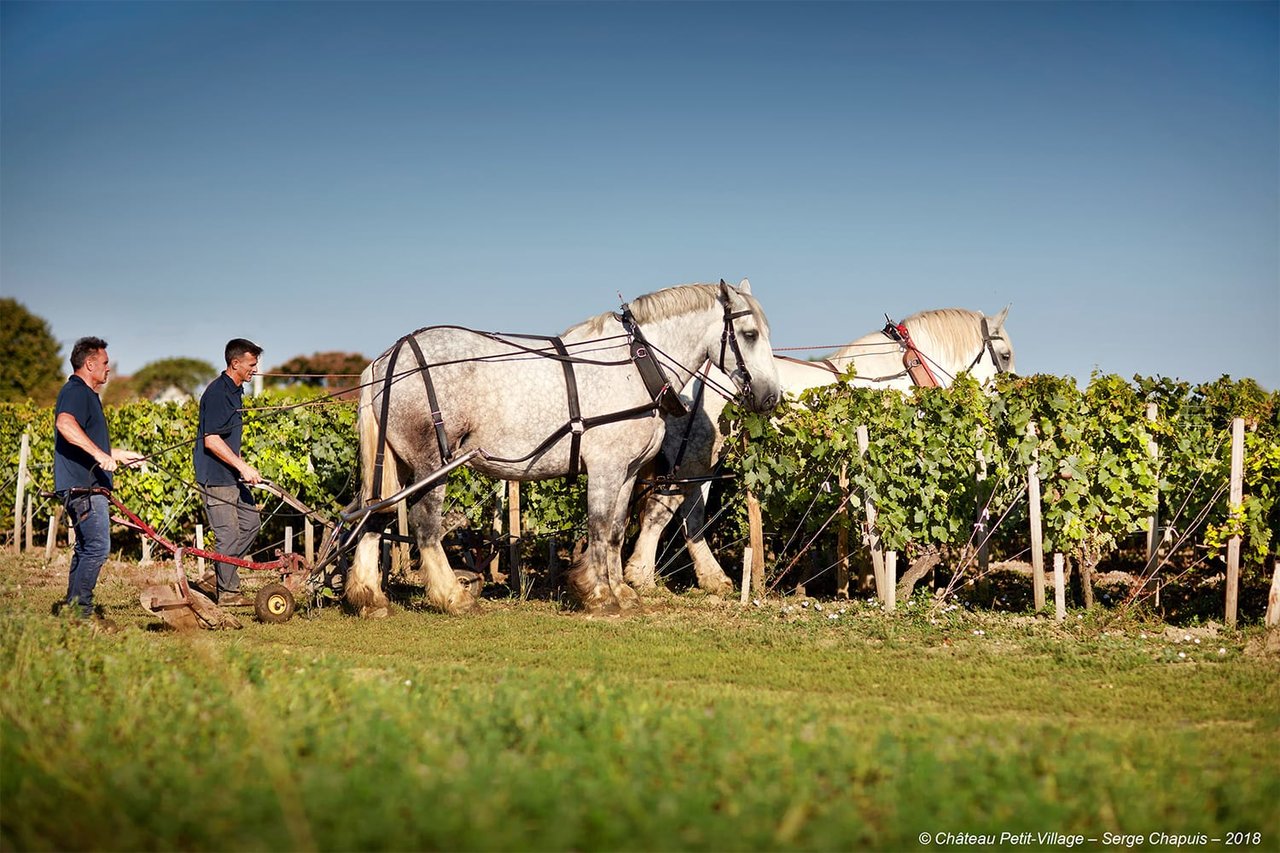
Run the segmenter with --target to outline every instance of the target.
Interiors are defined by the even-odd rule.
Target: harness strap
[[[451,461],[452,455],[448,449],[448,443],[442,415],[430,374],[429,368],[415,336],[410,335],[407,339],[418,362],[428,400],[432,421],[434,426],[442,464],[446,464]]]
[[[904,323],[893,324],[890,320],[882,331],[891,339],[899,343],[903,350],[903,365],[915,385],[923,387],[939,387],[940,384],[930,368],[927,360],[915,345],[911,338],[909,330]]]
[[[568,358],[568,351],[560,337],[553,337],[548,340],[562,357],[561,363],[565,378],[569,418],[568,427],[571,434],[570,459],[567,477],[570,483],[575,482],[580,474],[580,451],[581,437],[587,426],[581,416],[576,377],[572,362]]]
[[[659,409],[665,413],[676,416],[686,416],[689,411],[667,377],[664,370],[653,355],[651,348],[631,313],[628,305],[623,304],[621,315],[615,315],[622,324],[630,339],[629,349],[632,361],[635,365],[651,398]]]
[[[814,367],[824,369],[838,376],[842,371],[830,359],[814,360],[807,360],[779,354],[775,352],[773,357],[776,359],[789,362],[808,367]]]
[[[384,377],[380,415],[378,423],[378,442],[374,465],[372,497],[374,501],[380,499],[386,448],[386,426],[389,414],[390,398],[390,389],[394,379],[394,369],[400,350],[408,336],[399,339],[392,350],[386,369]]]
[[[653,416],[658,410],[658,405],[655,401],[621,411],[593,417],[582,418],[581,422],[583,431],[598,426],[635,418]],[[524,456],[516,458],[505,458],[486,454],[486,460],[506,464],[513,464],[527,461],[541,455],[565,435],[573,430],[572,423],[565,423],[558,428],[529,453]]]

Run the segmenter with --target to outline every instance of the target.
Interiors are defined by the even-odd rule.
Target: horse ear
[[[732,304],[731,297],[729,291],[730,287],[722,277],[719,282],[721,297],[725,302],[726,305]]]
[[[992,330],[1002,330],[1010,307],[1012,305],[1006,305],[997,315],[989,320],[988,326]]]
[[[744,277],[737,288],[740,293],[745,294],[751,294],[751,288],[749,280]]]

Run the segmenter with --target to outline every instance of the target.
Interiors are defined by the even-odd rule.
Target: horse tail
[[[375,484],[378,447],[385,424],[380,423],[380,409],[375,407],[375,400],[381,406],[381,394],[375,394],[375,389],[382,392],[384,384],[375,378],[375,363],[370,363],[360,376],[361,386],[357,417],[360,450],[361,476],[361,495],[365,503],[374,500],[375,493],[380,497],[386,497],[398,491],[401,485],[399,481],[397,459],[389,445],[385,445],[381,483]]]

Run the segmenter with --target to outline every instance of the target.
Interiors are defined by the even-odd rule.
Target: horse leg
[[[622,579],[621,548],[626,519],[626,512],[635,478],[601,473],[588,478],[588,543],[585,552],[575,562],[569,573],[569,581],[584,609],[596,615],[617,615],[625,607],[620,595],[627,599],[626,606],[634,606],[638,600],[635,593]]]
[[[637,589],[652,589],[656,587],[655,579],[657,551],[663,532],[673,518],[682,501],[686,499],[685,494],[667,495],[652,492],[644,499],[639,516],[639,532],[632,552],[625,566],[624,573],[625,580]]]
[[[353,561],[349,570],[344,593],[347,604],[360,617],[385,617],[389,615],[388,601],[381,588],[381,576],[379,564],[381,539],[378,533],[364,533],[359,538]]]
[[[460,583],[449,564],[441,542],[443,534],[442,513],[444,486],[440,485],[430,490],[410,508],[408,515],[418,543],[421,560],[421,568],[428,600],[432,606],[446,614],[459,615],[474,610],[477,604],[472,593]]]
[[[683,526],[687,547],[693,561],[699,587],[709,593],[725,595],[732,593],[734,588],[732,581],[726,575],[707,543],[705,536],[707,498],[710,490],[710,483],[703,483],[683,505]]]
[[[637,478],[633,475],[619,488],[614,492],[615,498],[612,508],[612,515],[605,528],[606,536],[606,576],[608,584],[619,606],[623,611],[640,607],[639,597],[635,591],[625,580],[621,554],[625,536],[630,499]]]

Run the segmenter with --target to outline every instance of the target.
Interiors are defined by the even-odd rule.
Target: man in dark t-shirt
[[[85,493],[90,488],[112,489],[113,473],[119,464],[132,465],[144,457],[130,450],[111,447],[106,420],[98,393],[106,383],[110,370],[106,341],[96,337],[84,337],[76,341],[69,359],[74,371],[59,393],[55,410],[54,483],[77,535],[70,567],[65,605],[80,617],[95,618],[93,596],[101,569],[110,551],[110,506],[105,495]],[[113,632],[116,626],[108,619],[96,617],[96,626]]]
[[[197,482],[200,486],[210,526],[215,535],[217,552],[228,556],[243,557],[249,553],[260,528],[259,510],[247,486],[261,482],[261,474],[241,457],[243,426],[243,384],[255,375],[262,348],[248,340],[237,338],[228,342],[225,349],[226,370],[209,384],[200,400],[198,433],[192,453]],[[219,605],[244,605],[254,603],[241,593],[238,567],[218,561],[215,566]]]

